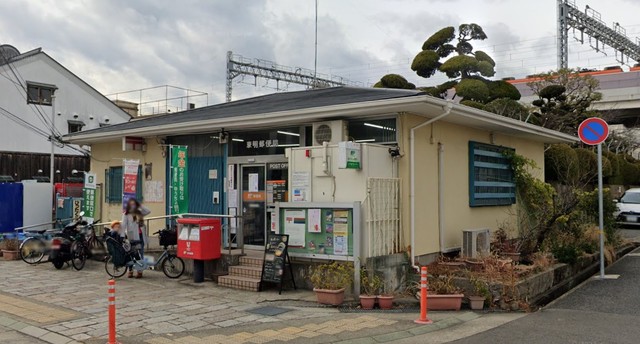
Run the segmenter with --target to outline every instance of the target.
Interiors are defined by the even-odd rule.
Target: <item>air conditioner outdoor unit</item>
[[[464,257],[468,257],[475,258],[481,256],[485,256],[489,254],[490,248],[490,230],[486,228],[484,229],[477,229],[463,230],[463,244],[462,253]]]
[[[348,140],[348,131],[347,122],[342,120],[338,120],[334,121],[322,122],[313,123],[312,127],[313,129],[313,145],[318,146],[323,145],[324,141],[330,144],[336,144],[339,142]]]

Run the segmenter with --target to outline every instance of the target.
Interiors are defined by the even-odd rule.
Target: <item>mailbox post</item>
[[[177,255],[182,258],[193,260],[193,277],[196,284],[204,281],[204,261],[218,259],[221,255],[221,223],[220,219],[203,218],[182,218],[177,220],[179,225],[179,229]]]

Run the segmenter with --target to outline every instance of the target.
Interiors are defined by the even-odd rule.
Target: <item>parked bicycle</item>
[[[62,231],[52,238],[51,243],[51,249],[49,253],[49,261],[53,264],[56,269],[61,269],[65,263],[71,262],[73,269],[80,270],[84,267],[89,251],[86,241],[84,231],[88,223],[81,219],[85,212],[80,212],[79,218],[66,226]]]
[[[122,277],[128,270],[142,271],[151,268],[155,269],[159,267],[167,277],[174,279],[179,278],[184,272],[185,268],[184,261],[179,257],[169,251],[169,246],[175,246],[177,243],[177,232],[165,229],[154,233],[159,235],[160,239],[160,244],[164,249],[162,253],[155,263],[142,259],[141,260],[140,241],[127,241],[121,238],[119,234],[114,232],[105,233],[105,240],[109,255],[105,263],[105,270],[111,277],[116,278]]]
[[[21,259],[28,264],[36,264],[41,262],[44,256],[48,254],[48,243],[52,234],[60,231],[52,230],[41,230],[37,231],[25,231],[24,233],[27,238],[20,244],[19,252]]]

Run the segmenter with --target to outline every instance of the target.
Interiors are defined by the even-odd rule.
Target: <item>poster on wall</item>
[[[321,226],[321,209],[308,209],[308,217],[309,221],[308,226],[308,231],[311,233],[319,233],[322,231]]]
[[[287,189],[286,180],[269,180],[266,182],[267,194],[267,203],[272,204],[276,202],[287,202]]]
[[[306,214],[305,210],[284,210],[284,233],[289,235],[289,245],[296,247],[305,247],[306,218]]]
[[[137,193],[137,182],[138,172],[139,160],[134,160],[124,159],[123,164],[124,165],[123,172],[123,192],[122,203],[123,209],[126,209],[127,202],[132,198],[135,198]]]
[[[172,214],[182,214],[188,212],[188,175],[187,150],[187,146],[171,146],[171,205],[170,210]]]
[[[311,184],[309,172],[293,172],[292,177],[291,185],[292,189],[292,202],[306,202],[310,201]]]
[[[348,255],[348,220],[349,212],[345,210],[333,210],[333,247],[335,255]]]
[[[144,199],[145,203],[162,203],[164,200],[164,189],[162,181],[157,181],[149,180],[144,182]]]

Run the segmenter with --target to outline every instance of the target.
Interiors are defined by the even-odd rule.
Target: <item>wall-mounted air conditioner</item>
[[[336,144],[339,142],[348,140],[348,129],[347,122],[342,120],[334,120],[336,121],[321,122],[313,123],[313,145],[318,146],[323,145],[324,141],[330,144]]]
[[[465,257],[469,257],[474,258],[488,255],[490,250],[490,230],[486,228],[482,229],[475,229],[463,230],[463,240],[462,255]]]

